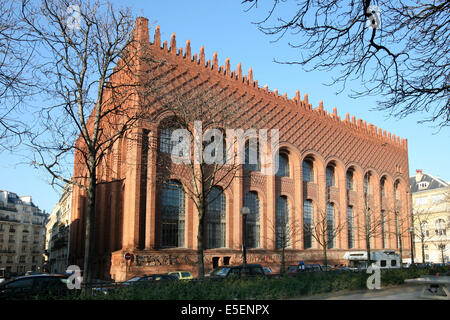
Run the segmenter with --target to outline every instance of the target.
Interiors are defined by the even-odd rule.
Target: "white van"
[[[371,252],[371,257],[370,262],[375,264],[382,269],[395,269],[400,268],[400,256],[393,250],[382,250],[378,251]],[[343,258],[348,261],[348,269],[353,271],[357,271],[366,270],[368,266],[367,255],[367,251],[351,251],[345,253]]]

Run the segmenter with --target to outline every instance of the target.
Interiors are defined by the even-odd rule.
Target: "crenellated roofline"
[[[206,70],[220,75],[227,79],[232,79],[252,90],[257,90],[261,93],[265,94],[280,100],[282,104],[296,111],[300,108],[307,112],[312,112],[320,116],[324,119],[334,121],[357,132],[377,138],[383,143],[388,143],[406,150],[408,149],[407,139],[400,137],[374,125],[354,116],[347,113],[344,120],[338,115],[336,107],[332,108],[334,112],[330,113],[324,109],[323,100],[319,101],[319,105],[315,108],[309,103],[308,94],[304,94],[302,101],[299,89],[293,98],[288,98],[286,93],[279,95],[278,89],[270,90],[268,86],[260,87],[257,80],[253,79],[253,68],[249,69],[247,75],[244,75],[242,71],[242,64],[238,62],[236,70],[231,70],[230,58],[225,58],[225,65],[219,65],[218,60],[218,53],[214,52],[211,60],[206,60],[204,46],[201,47],[198,54],[192,54],[190,40],[186,40],[186,45],[177,49],[176,34],[172,33],[170,40],[170,48],[167,40],[161,43],[161,34],[159,25],[155,27],[153,42],[151,42],[149,38],[148,19],[144,17],[138,17],[136,21],[136,26],[134,32],[134,40],[147,42],[151,46],[155,47],[184,61],[188,62],[197,67],[203,72]]]

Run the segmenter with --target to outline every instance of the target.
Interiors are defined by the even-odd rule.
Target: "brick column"
[[[146,197],[145,240],[145,249],[151,249],[155,248],[156,244],[156,183],[157,185],[156,176],[157,150],[157,137],[154,130],[149,132],[148,137],[148,148],[147,171],[147,184]]]
[[[134,129],[129,135],[126,141],[127,145],[126,173],[125,184],[124,206],[123,219],[123,248],[131,250],[137,248],[139,241],[139,214],[140,192],[140,176],[141,142],[140,144],[141,135],[138,131],[138,129]]]

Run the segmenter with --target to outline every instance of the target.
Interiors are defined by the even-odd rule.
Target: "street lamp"
[[[246,245],[245,247],[246,239],[246,223],[248,214],[250,214],[250,209],[247,207],[242,207],[240,211],[241,214],[243,218],[242,242],[242,246],[243,260],[244,267],[246,267],[247,263],[246,254]]]
[[[411,240],[411,265],[414,265],[414,258],[413,245],[414,247],[413,236],[414,229],[411,225],[411,227],[409,227],[409,229]]]

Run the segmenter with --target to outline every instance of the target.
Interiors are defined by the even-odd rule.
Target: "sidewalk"
[[[385,287],[378,290],[370,290],[368,289],[352,291],[344,291],[321,294],[311,296],[307,296],[291,299],[294,300],[430,300],[428,299],[420,297],[422,286],[411,284],[404,284],[399,286],[389,287]]]

